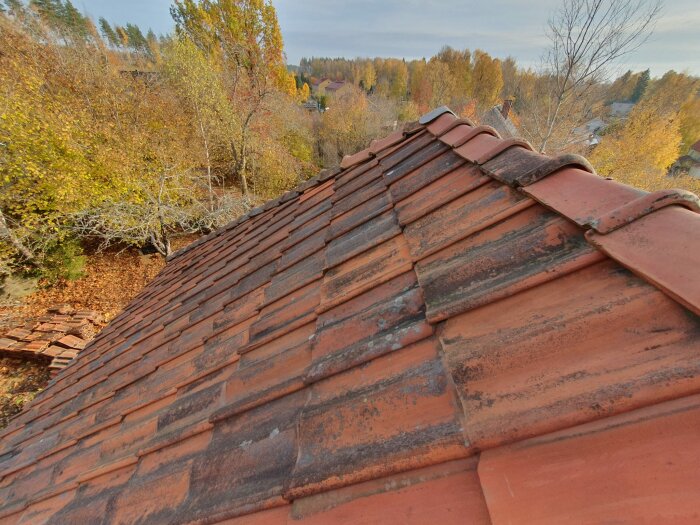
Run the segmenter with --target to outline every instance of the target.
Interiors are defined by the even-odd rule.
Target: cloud
[[[514,56],[521,65],[534,66],[547,44],[544,31],[549,13],[561,0],[417,0],[353,0],[272,0],[277,10],[285,42],[285,48],[290,63],[297,63],[303,56],[372,56],[416,58],[433,56],[444,44],[459,48],[482,49],[497,57]],[[696,0],[668,0],[654,34],[645,45],[622,62],[621,67],[633,64],[651,68],[653,74],[658,76],[671,67],[700,74],[700,40],[696,34],[700,23],[700,11],[696,6]],[[174,27],[168,11],[170,0],[78,0],[85,11],[96,18],[103,16],[116,23],[134,22],[145,28],[152,27],[157,32],[168,32]]]

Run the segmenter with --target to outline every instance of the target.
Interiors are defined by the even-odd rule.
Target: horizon
[[[410,60],[432,57],[445,45],[460,49],[482,49],[497,58],[513,57],[521,68],[535,68],[547,43],[544,32],[548,16],[558,0],[536,0],[540,8],[512,0],[497,0],[488,4],[447,0],[430,0],[426,2],[389,0],[380,6],[365,0],[346,5],[336,0],[309,0],[301,4],[287,0],[274,1],[283,37],[288,64],[297,66],[302,58],[320,57],[339,58],[396,58]],[[679,0],[666,4],[654,32],[640,48],[617,62],[610,74],[616,76],[629,69],[636,71],[650,69],[652,77],[661,77],[668,69],[700,76],[700,41],[696,28],[700,26],[700,12],[690,0]],[[103,16],[112,24],[135,23],[144,30],[152,29],[158,34],[171,33],[175,26],[169,13],[170,0],[151,0],[145,3],[134,0],[124,0],[117,5],[109,0],[81,0],[76,3],[83,12],[96,20]],[[478,30],[468,30],[465,19],[477,26]],[[393,16],[392,28],[387,28],[386,19]],[[438,12],[450,12],[455,14],[445,18]],[[365,16],[371,9],[373,17]]]

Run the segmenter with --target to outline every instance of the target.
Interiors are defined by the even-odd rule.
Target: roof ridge
[[[602,239],[652,216],[663,209],[688,210],[700,224],[700,199],[690,191],[676,189],[648,192],[599,176],[586,158],[573,154],[564,154],[553,157],[535,152],[528,142],[519,138],[503,139],[489,126],[475,126],[465,119],[459,119],[448,108],[442,107],[421,117],[420,121],[438,140],[451,147],[456,154],[478,167],[488,176],[521,192],[587,231],[586,237],[592,245],[663,291],[700,316],[700,278],[665,271],[651,260],[641,259],[641,252],[630,260],[605,248],[608,243]],[[689,262],[681,267],[690,268],[697,266],[692,250],[677,247],[673,255]],[[647,242],[660,241],[663,232],[647,232]],[[588,202],[581,204],[581,196],[589,196]],[[692,282],[698,282],[698,287],[688,286]]]

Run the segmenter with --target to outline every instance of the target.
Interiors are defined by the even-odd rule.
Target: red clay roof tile
[[[697,430],[700,426],[700,409],[696,395],[562,431],[483,453],[478,470],[493,523],[546,523],[557,524],[567,521],[583,523],[617,522],[624,523],[640,523],[651,521],[662,523],[694,523],[698,516],[697,488],[700,484],[700,457],[697,453]]]
[[[584,158],[567,155],[551,159],[441,108],[344,161],[344,168],[328,170],[169,257],[168,265],[0,436],[0,522],[107,523],[247,523],[462,522],[468,515],[474,522],[591,520],[634,515],[633,501],[661,516],[676,506],[683,517],[700,513],[696,498],[685,498],[683,490],[696,484],[691,457],[699,452],[690,427],[697,392],[700,298],[697,276],[700,215],[682,207],[693,203],[682,195],[660,210],[667,200],[598,177]],[[583,454],[587,467],[571,479],[571,465],[578,467]],[[598,460],[607,446],[614,461]],[[641,468],[653,473],[637,484]],[[682,467],[667,468],[667,458]]]
[[[439,135],[443,133],[456,119],[455,115],[450,112],[445,112],[431,122],[425,125],[429,132],[435,135]]]
[[[700,315],[700,274],[689,269],[699,267],[700,262],[698,214],[676,206],[659,210],[607,235],[603,235],[590,231],[586,238],[596,247],[651,283],[657,286],[697,315]]]
[[[476,471],[476,460],[472,459],[458,460],[415,470],[346,487],[321,494],[295,500],[292,509],[289,523],[298,523],[302,525],[323,525],[331,523],[339,525],[353,525],[359,523],[393,523],[407,525],[422,525],[428,523],[439,523],[445,525],[455,525],[467,522],[476,525],[490,525],[490,520]]]
[[[519,204],[512,207],[512,215],[499,214],[493,222],[486,220],[468,237],[416,263],[416,272],[425,295],[427,319],[432,322],[439,321],[476,307],[544,283],[600,260],[604,257],[588,244],[579,230],[569,222],[537,206],[531,206],[524,210]]]
[[[484,448],[557,430],[564,427],[694,392],[700,385],[700,363],[694,356],[698,325],[683,309],[659,291],[609,260],[500,301],[449,319],[440,334],[446,361],[469,419],[466,430],[473,444]],[[497,315],[500,309],[508,312],[507,316]]]
[[[467,455],[461,431],[438,355],[436,341],[429,339],[370,362],[366,367],[354,368],[313,385],[300,423],[299,438],[299,455],[293,473],[288,497],[296,498],[357,482]]]
[[[398,350],[404,346],[429,336],[433,331],[431,326],[425,321],[423,297],[413,271],[408,271],[366,292],[322,313],[317,321],[317,330],[313,343],[313,362],[308,373],[308,381],[314,381],[370,360],[386,353]]]

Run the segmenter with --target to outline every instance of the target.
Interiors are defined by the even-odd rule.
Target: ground
[[[24,324],[28,321],[44,314],[50,307],[62,304],[68,304],[77,309],[88,309],[97,311],[109,319],[117,315],[142,288],[155,277],[165,265],[165,261],[159,254],[143,255],[137,250],[131,249],[118,252],[111,252],[89,255],[83,276],[75,281],[60,281],[52,284],[40,283],[37,290],[24,298],[0,304],[0,335],[10,328]],[[6,427],[9,417],[19,412],[24,404],[32,399],[48,383],[49,375],[46,364],[8,358],[0,360],[0,428]],[[180,240],[175,249],[187,244],[192,238]]]

